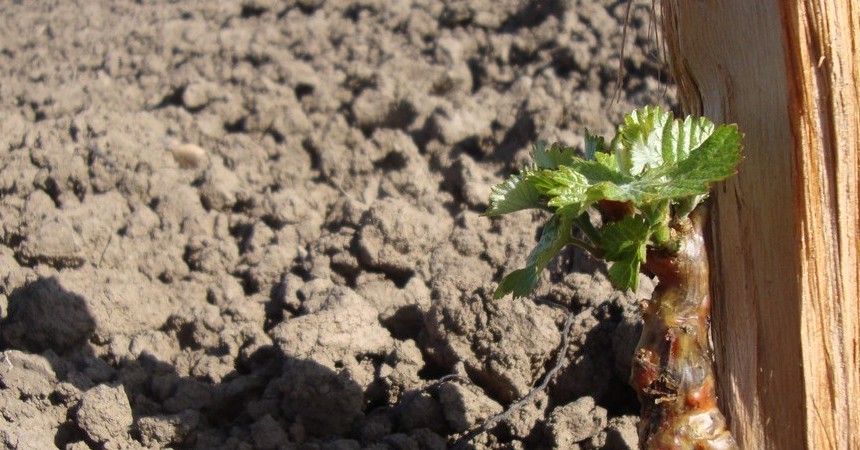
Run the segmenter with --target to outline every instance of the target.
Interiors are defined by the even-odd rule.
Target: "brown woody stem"
[[[642,407],[639,429],[641,448],[651,450],[674,450],[737,449],[737,445],[728,428],[725,418],[717,407],[716,384],[709,335],[710,301],[708,257],[703,236],[704,210],[701,206],[691,216],[674,227],[681,245],[677,253],[655,251],[649,252],[645,269],[657,276],[659,280],[650,301],[643,301],[642,309],[644,328],[633,359],[631,382],[639,397]]]

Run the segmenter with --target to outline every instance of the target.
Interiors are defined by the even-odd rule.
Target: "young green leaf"
[[[639,209],[644,216],[651,230],[651,239],[653,244],[657,246],[664,246],[668,244],[670,238],[671,202],[668,198],[660,201],[639,205]],[[683,215],[686,216],[688,212]]]
[[[679,161],[676,168],[668,174],[674,184],[683,185],[694,185],[699,187],[707,193],[711,183],[723,180],[735,174],[737,166],[741,160],[740,149],[741,136],[735,125],[723,125],[718,128],[698,147],[691,151],[688,157]]]
[[[675,163],[665,163],[658,167],[650,167],[637,176],[624,175],[610,159],[602,158],[603,153],[596,153],[596,160],[585,160],[571,156],[568,165],[560,165],[555,170],[546,169],[528,173],[526,180],[538,189],[539,194],[547,199],[546,205],[576,217],[599,200],[628,201],[645,208],[651,203],[669,200],[693,207],[704,198],[713,182],[724,179],[733,174],[740,159],[740,135],[734,126],[722,126],[712,133],[702,143],[697,142],[708,130],[707,122],[693,121],[690,126],[683,125],[685,142],[698,144],[697,148],[689,149],[683,143],[670,147],[685,158]],[[662,148],[660,143],[656,147]]]
[[[533,159],[538,169],[556,169],[560,166],[565,165],[570,165],[575,157],[575,149],[572,147],[562,147],[560,144],[554,143],[548,149],[545,143],[539,142],[535,147],[533,155]]]
[[[616,137],[613,141],[613,146],[619,166],[625,173],[635,176],[641,174],[643,170],[658,167],[663,164],[662,140],[665,124],[672,122],[672,114],[657,107],[647,106],[628,115],[624,119],[625,123],[618,128]]]
[[[602,136],[592,135],[586,128],[585,133],[585,147],[584,152],[586,160],[595,160],[598,153],[603,153],[606,151],[604,138]]]
[[[548,148],[543,144],[536,146],[534,154],[535,163],[492,189],[487,215],[497,215],[528,208],[543,208],[554,212],[537,246],[530,255],[526,267],[509,274],[496,291],[497,297],[512,292],[517,296],[525,295],[533,288],[541,272],[556,253],[567,244],[576,243],[610,262],[609,276],[614,285],[621,289],[637,289],[639,268],[645,262],[648,245],[673,252],[672,222],[686,217],[707,195],[711,184],[733,175],[740,160],[740,135],[735,126],[716,126],[705,118],[674,119],[672,114],[655,107],[646,107],[629,114],[608,147],[602,138],[585,133],[585,159],[575,156],[574,149],[555,144]],[[589,222],[588,209],[604,200],[625,203],[629,206],[620,220],[609,221],[597,228]],[[587,238],[582,241],[571,236],[574,227],[583,231]]]
[[[557,171],[543,171],[541,175],[534,179],[535,183],[539,183],[538,189],[547,188],[543,193],[549,198],[548,205],[555,208],[583,203],[585,199],[585,194],[588,188],[588,181],[582,174],[577,172],[572,168],[568,166],[561,166]]]
[[[670,218],[670,199],[664,199],[662,200],[638,206],[652,230],[657,225],[669,222]]]
[[[636,215],[635,216],[627,217],[615,222],[609,222],[599,229],[602,239],[602,249],[607,260],[613,261],[622,259],[631,254],[641,258],[644,262],[645,250],[650,234],[650,228],[644,216]]]
[[[647,202],[665,199],[679,199],[692,196],[701,196],[707,194],[712,183],[723,180],[734,174],[741,159],[740,150],[740,142],[741,136],[736,127],[731,124],[718,127],[698,148],[692,150],[686,158],[668,167],[643,175],[641,179],[634,182],[632,188],[638,192],[641,200]]]
[[[618,165],[618,161],[613,154],[599,152],[594,155],[597,162],[611,171],[621,173],[621,171]]]
[[[516,174],[508,177],[504,182],[492,187],[489,199],[489,207],[485,213],[488,216],[497,216],[508,213],[525,209],[536,208],[542,207],[540,193],[534,185],[524,179],[522,174]]]
[[[535,266],[527,266],[524,268],[518,269],[511,272],[504,277],[499,284],[493,294],[494,299],[500,299],[510,293],[516,298],[528,295],[535,288],[539,274]]]
[[[707,194],[701,194],[692,196],[684,197],[678,200],[674,204],[674,210],[677,217],[687,217],[695,208],[699,204],[707,198]]]
[[[638,286],[638,280],[639,266],[646,261],[647,247],[651,233],[651,228],[647,222],[646,218],[640,215],[636,215],[614,222],[610,222],[598,230],[601,235],[601,244],[605,259],[614,263],[609,270],[610,280],[616,288],[623,290],[636,290]]]
[[[556,209],[556,213],[576,218],[595,203],[601,200],[629,201],[634,199],[628,188],[628,184],[634,180],[610,169],[595,161],[585,161],[576,157],[570,166],[561,166],[556,170],[546,170],[530,173],[527,180],[535,186],[542,196],[548,199],[547,206]]]
[[[691,151],[699,147],[714,131],[714,125],[711,121],[704,117],[693,118],[691,115],[682,120],[670,120],[663,129],[662,140],[662,155],[664,163],[671,164],[681,160],[686,159]]]
[[[571,168],[585,177],[588,183],[595,184],[602,182],[610,182],[617,185],[629,183],[635,180],[635,178],[625,175],[618,171],[616,166],[608,166],[599,160],[587,160],[577,159],[570,164]]]
[[[501,298],[511,292],[516,297],[525,296],[533,290],[541,273],[548,264],[567,244],[571,243],[572,234],[572,221],[567,218],[554,215],[545,226],[540,240],[529,256],[525,267],[514,271],[505,276],[494,293],[494,298]]]
[[[626,258],[628,259],[619,260],[612,263],[608,270],[608,274],[610,281],[615,288],[625,291],[628,290],[636,291],[638,288],[639,274],[641,262],[634,258]]]

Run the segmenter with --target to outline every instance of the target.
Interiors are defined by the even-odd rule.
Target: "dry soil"
[[[376,0],[0,1],[0,446],[19,449],[90,449],[189,448],[214,449],[441,449],[529,392],[555,363],[567,314],[575,315],[566,363],[547,391],[509,419],[471,442],[471,448],[530,449],[636,449],[637,402],[626,380],[638,328],[636,296],[611,290],[603,266],[572,250],[554,262],[532,298],[492,300],[492,292],[502,274],[520,266],[535,243],[543,215],[525,212],[491,220],[482,216],[490,187],[528,160],[531,147],[538,139],[580,145],[583,129],[608,135],[624,112],[644,104],[673,105],[673,94],[661,80],[648,1],[633,2],[623,62],[620,48],[627,1],[551,0]],[[617,102],[611,105],[621,61],[625,70]]]

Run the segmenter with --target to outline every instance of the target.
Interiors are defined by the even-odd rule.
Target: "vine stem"
[[[708,258],[703,234],[706,212],[705,206],[700,206],[689,217],[676,223],[675,228],[681,245],[677,252],[650,251],[645,266],[659,281],[650,300],[642,303],[643,330],[632,364],[631,383],[638,394],[642,408],[639,430],[641,449],[653,450],[726,450],[738,448],[717,405],[716,383],[710,338],[710,294]]]

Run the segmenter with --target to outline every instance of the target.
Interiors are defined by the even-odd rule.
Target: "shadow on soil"
[[[122,386],[128,398],[135,424],[130,431],[131,437],[146,444],[186,448],[208,448],[254,441],[259,448],[277,448],[308,437],[326,439],[354,434],[365,405],[365,391],[345,374],[339,374],[313,361],[288,358],[274,346],[263,347],[244,357],[235,369],[216,382],[202,377],[180,376],[178,368],[144,350],[135,356],[108,363],[96,355],[90,342],[94,338],[95,321],[81,296],[63,289],[55,278],[39,278],[10,293],[7,313],[0,326],[0,351],[17,356],[7,360],[9,371],[19,370],[19,376],[6,371],[0,379],[0,388],[7,389],[22,376],[47,378],[29,383],[53,383],[55,391],[48,396],[48,401],[57,402],[57,385],[68,383],[78,390],[80,396],[96,385]],[[60,449],[71,443],[83,441],[93,448],[102,448],[102,444],[92,441],[76,420],[74,406],[54,437],[54,442]],[[13,365],[13,359],[30,358],[21,352],[41,355],[50,363],[53,373],[30,371],[31,364]],[[160,331],[179,334],[179,342],[188,341],[180,334],[189,332],[181,325],[172,327],[169,321]],[[226,354],[226,349],[195,349],[217,357]],[[383,425],[383,431],[391,434],[391,426]],[[107,409],[116,405],[103,405]]]

